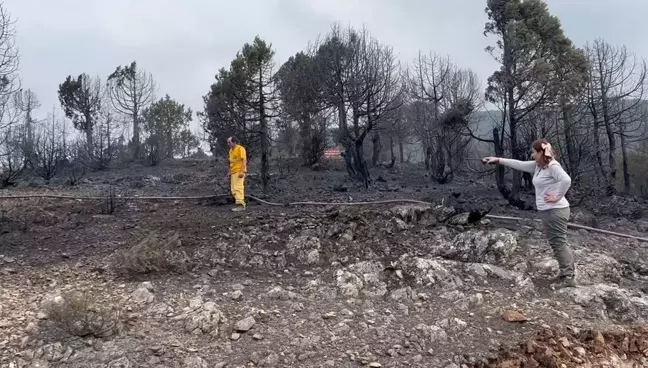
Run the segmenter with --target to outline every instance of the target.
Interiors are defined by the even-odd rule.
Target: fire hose
[[[334,202],[304,201],[281,203],[268,201],[249,195],[246,197],[254,201],[270,206],[280,207],[297,206],[364,206],[386,204],[407,203],[429,206],[433,203],[412,199],[395,199],[371,201],[353,202],[346,202],[342,203]],[[229,193],[220,195],[186,196],[118,196],[117,198],[121,200],[141,200],[145,201],[168,200],[204,200],[230,197]],[[22,195],[0,196],[0,199],[5,200],[37,198],[63,199],[78,200],[104,200],[110,198],[106,196],[85,196],[42,194],[24,194]],[[580,229],[620,237],[632,239],[648,243],[648,238],[640,237],[628,234],[601,229],[573,223],[569,222],[568,227],[574,229]],[[486,214],[486,218],[508,221],[523,221],[528,220],[541,221],[537,219],[527,219],[520,217],[492,215]]]

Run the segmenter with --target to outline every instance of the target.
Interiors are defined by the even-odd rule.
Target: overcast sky
[[[4,0],[4,6],[16,21],[17,41],[21,54],[21,76],[24,88],[31,88],[41,100],[43,117],[55,105],[58,109],[57,87],[68,74],[77,75],[84,72],[104,78],[118,66],[137,60],[139,65],[152,73],[159,86],[159,98],[167,94],[195,110],[202,110],[202,97],[208,90],[218,69],[227,66],[244,43],[251,42],[257,34],[271,43],[276,51],[277,68],[291,55],[305,48],[317,35],[326,33],[333,22],[360,27],[365,25],[374,36],[393,47],[402,62],[411,62],[420,50],[450,55],[459,66],[473,69],[484,82],[497,66],[484,50],[489,41],[483,35],[486,0],[168,0]],[[550,11],[559,17],[568,36],[579,46],[600,36],[612,44],[624,44],[640,57],[648,57],[648,43],[643,37],[648,34],[648,26],[644,21],[648,12],[648,0],[548,0]]]

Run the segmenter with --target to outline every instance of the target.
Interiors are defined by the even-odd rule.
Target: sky
[[[4,0],[3,5],[16,22],[17,42],[21,55],[20,72],[23,86],[35,92],[41,104],[42,116],[60,107],[57,95],[58,86],[69,75],[85,73],[105,79],[118,65],[126,65],[136,59],[139,66],[152,73],[158,85],[158,99],[166,94],[196,111],[203,109],[202,96],[207,93],[219,68],[228,66],[238,50],[257,35],[270,42],[275,50],[277,68],[289,57],[306,48],[310,42],[327,33],[334,22],[359,28],[364,26],[380,41],[391,46],[402,63],[411,63],[420,52],[449,55],[459,67],[472,69],[480,77],[483,85],[497,65],[483,49],[493,41],[483,36],[486,0],[168,0]],[[566,33],[576,45],[581,46],[599,37],[614,45],[624,45],[639,57],[648,58],[648,43],[639,36],[648,34],[648,23],[642,22],[648,13],[648,0],[546,0],[551,12],[559,17]]]

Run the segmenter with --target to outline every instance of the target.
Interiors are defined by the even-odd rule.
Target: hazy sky
[[[208,90],[218,69],[227,66],[244,43],[251,42],[257,34],[272,44],[276,51],[277,68],[291,55],[305,48],[311,40],[328,31],[333,22],[360,27],[364,24],[375,37],[393,47],[402,62],[411,62],[420,50],[450,55],[459,66],[473,69],[484,81],[497,66],[484,50],[489,41],[483,35],[486,0],[166,0],[4,0],[4,6],[16,21],[17,41],[21,54],[21,76],[24,88],[31,88],[41,100],[43,117],[55,105],[58,109],[57,87],[68,74],[77,75],[84,72],[104,78],[118,66],[135,61],[154,75],[159,87],[159,98],[167,94],[195,110],[202,110],[202,97]],[[599,36],[614,44],[624,44],[639,56],[648,58],[648,42],[640,37],[648,34],[648,25],[640,26],[648,13],[648,0],[548,0],[550,11],[559,16],[566,32],[578,46]]]

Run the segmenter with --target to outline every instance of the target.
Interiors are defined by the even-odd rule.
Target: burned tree
[[[586,48],[590,67],[587,98],[589,111],[593,125],[593,134],[595,141],[597,166],[606,188],[606,194],[611,195],[616,193],[617,168],[617,137],[621,143],[624,177],[624,189],[627,193],[630,189],[630,181],[627,162],[627,150],[628,144],[642,136],[641,128],[647,117],[645,98],[646,78],[646,63],[642,60],[638,60],[623,47],[614,47],[600,39],[595,41],[593,45]],[[603,158],[604,148],[607,152],[607,158]],[[606,139],[605,143],[601,139],[603,135]]]
[[[133,125],[133,136],[132,141],[133,157],[136,159],[140,158],[141,142],[140,143],[141,135],[142,111],[154,101],[157,87],[151,74],[142,69],[138,68],[137,64],[134,60],[130,65],[124,66],[118,66],[113,73],[108,76],[108,85],[111,101],[113,106],[117,111],[130,117]]]
[[[471,70],[463,70],[454,65],[449,58],[433,54],[427,55],[420,54],[412,69],[409,73],[408,82],[408,89],[411,101],[415,103],[414,107],[417,118],[415,129],[424,148],[426,169],[430,171],[434,180],[440,183],[446,183],[452,180],[454,173],[462,163],[463,155],[470,141],[467,129],[470,116],[476,106],[479,86],[476,75]]]
[[[31,162],[34,158],[34,149],[36,129],[37,129],[36,125],[37,121],[34,117],[34,111],[40,107],[40,103],[34,92],[29,89],[25,90],[21,90],[15,94],[15,106],[22,113],[24,131],[21,140],[21,145],[25,160],[25,165],[31,165]]]
[[[64,159],[66,158],[65,145],[66,138],[64,134],[63,124],[53,112],[46,123],[34,134],[33,151],[31,158],[31,164],[37,174],[47,183],[58,174],[64,163]]]
[[[11,108],[14,101],[14,94],[20,90],[20,81],[18,76],[19,58],[19,53],[15,43],[15,22],[5,8],[0,2],[0,101],[0,130],[14,123],[15,123],[15,110]]]
[[[86,74],[81,74],[75,79],[71,75],[67,77],[64,83],[60,84],[58,92],[59,100],[67,118],[72,119],[75,128],[85,133],[86,143],[87,159],[93,161],[95,147],[94,142],[94,131],[96,123],[102,109],[103,95],[102,83],[99,77],[92,78]]]
[[[328,106],[337,110],[339,128],[341,143],[345,149],[344,156],[348,173],[368,187],[370,180],[369,171],[365,160],[363,147],[365,138],[382,124],[386,119],[386,114],[398,108],[402,89],[398,64],[391,49],[375,40],[366,30],[358,31],[351,28],[344,31],[335,26],[325,40],[316,47],[315,56],[317,60],[317,73],[323,86],[323,94]]]
[[[423,103],[417,105],[419,118],[417,130],[423,145],[425,153],[425,165],[427,170],[441,170],[441,177],[445,169],[445,159],[443,150],[434,147],[443,147],[443,136],[439,122],[441,112],[441,102],[444,98],[444,84],[451,76],[453,66],[449,58],[432,54],[428,55],[419,54],[418,59],[410,73],[408,90],[413,100]]]

